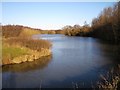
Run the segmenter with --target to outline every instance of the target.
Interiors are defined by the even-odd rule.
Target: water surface
[[[8,87],[17,88],[27,88],[25,87],[36,88],[44,87],[53,88],[74,87],[75,83],[76,83],[81,87],[91,87],[92,82],[93,84],[100,80],[100,74],[106,74],[110,69],[118,64],[120,59],[119,54],[120,53],[117,45],[114,45],[108,44],[97,39],[88,37],[69,37],[62,35],[57,34],[55,35],[49,35],[43,34],[45,35],[34,35],[33,38],[38,39],[43,38],[41,39],[49,40],[51,41],[53,45],[51,49],[52,51],[52,56],[46,57],[41,58],[40,60],[36,60],[35,62],[28,62],[20,64],[14,65],[8,65],[3,67],[3,87],[10,88]]]

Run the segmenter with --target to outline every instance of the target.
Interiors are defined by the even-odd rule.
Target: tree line
[[[74,36],[86,36],[95,37],[103,40],[110,41],[115,43],[119,43],[120,41],[120,2],[117,2],[114,6],[105,8],[104,9],[97,17],[92,20],[91,25],[90,27],[85,21],[85,23],[83,26],[77,25],[72,26],[74,27],[70,26],[66,26],[61,29],[63,30],[65,35]]]
[[[39,34],[64,34],[70,36],[78,36],[93,37],[108,41],[115,43],[120,43],[120,2],[118,2],[113,5],[115,6],[104,8],[103,10],[97,17],[92,20],[91,25],[91,26],[85,22],[83,26],[81,26],[77,24],[73,26],[68,25],[63,27],[62,29],[56,30],[45,30],[32,28],[20,25],[8,25],[2,26],[2,30],[4,38],[5,37],[18,36],[20,33],[24,28],[28,28],[33,30],[37,30],[41,33]]]
[[[98,17],[93,19],[92,22],[92,27],[91,25],[92,31],[92,36],[95,37],[100,38],[104,40],[107,40],[112,41],[116,43],[119,43],[120,41],[120,2],[116,3],[113,7],[108,7],[103,10]]]
[[[29,27],[20,25],[3,25],[2,28],[2,36],[6,38],[13,37],[18,37],[21,33],[23,30],[35,30],[39,31],[39,34],[63,34],[62,31],[63,30],[43,30]]]

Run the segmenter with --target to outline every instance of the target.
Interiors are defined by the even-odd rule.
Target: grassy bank
[[[3,58],[3,63],[2,61],[3,65],[7,64],[11,64],[20,63],[28,61],[33,61],[40,58],[44,56],[47,56],[51,54],[51,51],[49,49],[41,48],[41,51],[33,50],[32,49],[20,46],[7,46],[3,45],[2,52],[3,50],[2,56],[3,56],[2,60]]]
[[[20,63],[28,61],[33,61],[40,58],[44,56],[47,56],[51,54],[51,51],[49,50],[51,46],[51,43],[49,41],[43,40],[35,40],[30,37],[35,34],[40,34],[40,32],[36,30],[32,30],[32,29],[20,26],[11,26],[7,25],[9,26],[4,26],[2,30],[3,31],[2,46],[2,65],[9,64]]]
[[[5,64],[10,64],[13,62],[11,60],[15,58],[16,57],[27,54],[27,49],[24,48],[23,50],[21,47],[14,46],[4,45],[3,43],[2,50],[2,62],[3,66]]]

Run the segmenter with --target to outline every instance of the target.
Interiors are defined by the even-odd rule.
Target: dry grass
[[[3,34],[2,33],[3,38],[2,39],[3,43],[2,46],[3,44],[2,51],[2,57],[3,57],[2,59],[3,65],[4,63],[9,64],[11,63],[10,60],[16,57],[18,57],[22,55],[25,55],[29,53],[29,51],[38,51],[42,52],[44,47],[44,49],[49,49],[51,47],[51,43],[49,41],[45,40],[35,40],[30,37],[34,34],[39,34],[41,33],[37,30],[36,30],[29,28],[17,25],[5,25],[7,26],[2,26],[2,30]]]
[[[49,41],[43,40],[35,40],[31,38],[23,38],[17,37],[19,38],[10,38],[4,41],[5,44],[6,42],[9,46],[13,46],[17,45],[15,46],[19,45],[21,47],[26,47],[31,49],[34,50],[40,51],[42,49],[40,48],[45,48],[49,49],[51,47],[51,43]]]
[[[41,34],[40,31],[27,28],[23,28],[23,29],[19,35],[19,37],[27,37],[31,36],[35,34]]]
[[[7,26],[2,26],[3,38],[3,43],[5,43],[9,45],[10,46],[12,46],[17,47],[15,46],[25,47],[29,48],[33,50],[37,50],[40,51],[42,47],[43,48],[49,48],[51,47],[51,43],[49,41],[43,40],[35,40],[30,37],[35,34],[40,34],[40,31],[25,27],[17,25],[5,25]]]
[[[95,84],[94,86],[92,83],[91,81],[91,88],[89,88],[87,89],[94,90],[120,90],[120,63],[117,67],[110,69],[112,70],[108,72],[106,76],[100,75],[101,81],[97,82],[96,86]],[[84,82],[80,84],[73,82],[72,81],[72,85],[74,90],[81,89],[85,88],[84,83]]]
[[[100,82],[98,82],[98,88],[104,90],[119,90],[120,88],[120,65],[117,66],[119,67],[111,69],[110,73],[109,71],[106,77],[102,75],[101,76],[102,81]]]

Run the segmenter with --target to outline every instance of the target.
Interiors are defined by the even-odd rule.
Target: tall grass
[[[42,52],[44,47],[44,49],[49,49],[51,47],[51,43],[49,41],[45,40],[35,40],[32,38],[30,37],[34,34],[39,34],[41,33],[37,30],[35,30],[31,28],[21,26],[17,25],[6,25],[8,26],[3,26],[2,30],[3,32],[2,37],[3,35],[2,42],[3,40],[2,55],[3,59],[2,57],[3,66],[5,64],[11,64],[12,62],[11,60],[15,58],[15,57],[19,57],[24,55],[31,54],[29,55],[34,54],[29,52],[32,52],[37,51]],[[45,53],[45,54],[46,55],[48,52]]]
[[[108,75],[105,76],[101,75],[101,81],[97,83],[99,84],[96,86],[100,89],[105,90],[120,90],[120,65],[118,65],[118,67],[111,69],[111,71],[106,74]]]
[[[108,75],[103,76],[105,75],[100,75],[101,80],[97,82],[97,83],[93,85],[91,81],[91,88],[86,88],[89,90],[89,89],[92,90],[120,90],[120,64],[118,64],[118,65],[110,70],[107,74]],[[85,88],[86,89],[84,85],[84,82],[80,84],[73,82],[72,81],[73,88],[74,90],[78,89],[82,89]]]
[[[23,26],[15,25],[5,25],[7,26],[2,26],[3,36],[3,43],[6,43],[10,46],[14,46],[14,48],[17,44],[18,45],[22,47],[26,47],[29,48],[33,50],[37,50],[40,51],[42,47],[43,48],[48,48],[48,50],[51,46],[51,43],[49,41],[43,40],[35,40],[30,37],[34,34],[40,34],[40,31],[29,28]]]
[[[51,47],[51,43],[49,41],[43,40],[35,40],[31,38],[23,38],[17,37],[19,38],[10,38],[6,40],[5,39],[5,43],[9,44],[10,46],[17,45],[21,46],[22,47],[30,48],[30,49],[39,51],[43,48],[45,48],[49,49]]]
[[[39,30],[36,30],[28,28],[23,28],[23,29],[19,35],[19,37],[28,37],[35,34],[41,34]]]

